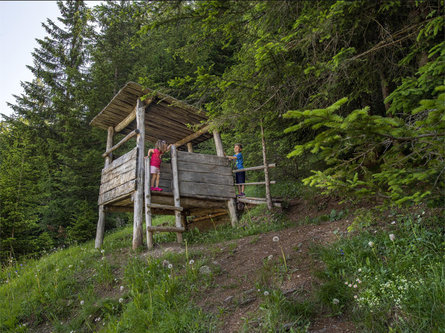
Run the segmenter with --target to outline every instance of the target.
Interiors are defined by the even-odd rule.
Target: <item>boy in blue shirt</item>
[[[227,156],[227,158],[234,160],[236,160],[236,168],[237,170],[242,169],[244,168],[243,163],[243,156],[241,152],[242,150],[242,144],[238,143],[234,145],[234,150],[235,154],[232,156]],[[239,196],[243,196],[245,195],[244,191],[245,175],[245,171],[241,171],[243,172],[239,172],[235,173],[236,177],[236,184],[240,184],[242,185],[238,185],[238,188]]]

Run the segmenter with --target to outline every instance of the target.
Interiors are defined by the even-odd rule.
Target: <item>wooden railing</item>
[[[235,186],[242,185],[266,185],[266,198],[238,198],[239,201],[249,203],[253,203],[257,201],[262,201],[264,200],[270,210],[274,205],[270,192],[270,184],[276,184],[276,181],[270,181],[266,175],[268,175],[268,169],[276,167],[276,163],[271,163],[273,164],[269,164],[258,166],[239,169],[234,170],[231,172],[236,173],[246,171],[260,170],[264,170],[265,174],[265,181],[263,182],[236,183]]]

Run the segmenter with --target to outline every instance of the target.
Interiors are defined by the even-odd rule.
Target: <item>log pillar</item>
[[[171,159],[173,191],[174,206],[178,208],[181,207],[180,203],[179,182],[179,178],[177,162],[177,153],[176,146],[172,145],[171,148]],[[176,228],[182,228],[182,219],[180,210],[175,210],[175,224]],[[181,232],[177,232],[177,242],[182,244],[183,238]]]
[[[132,248],[135,250],[142,245],[143,237],[143,230],[142,223],[144,211],[144,161],[145,149],[144,145],[145,135],[145,109],[144,105],[138,97],[136,109],[136,126],[139,131],[136,137],[137,149],[136,191],[134,197],[134,215]]]
[[[235,227],[238,222],[238,220],[236,212],[236,206],[235,199],[232,198],[227,201],[227,205],[231,219],[231,223],[232,227]],[[215,145],[217,156],[219,156],[224,157],[224,153],[223,146],[220,134],[217,130],[213,130],[213,134]]]
[[[193,146],[191,142],[188,142],[187,145],[188,152],[193,153]]]
[[[269,169],[267,161],[266,152],[266,145],[264,132],[263,123],[261,120],[260,124],[261,132],[262,148],[263,160],[264,168],[265,180],[266,200],[268,210],[272,210],[273,206],[270,188],[270,184]]]
[[[105,210],[103,205],[99,205],[99,214],[97,226],[95,244],[95,248],[99,248],[102,246],[104,237],[105,221]],[[110,150],[113,145],[113,141],[114,131],[113,127],[108,127],[108,131],[106,147],[106,151]],[[110,154],[105,157],[105,161],[104,168],[106,167],[111,163],[112,159],[112,155]]]

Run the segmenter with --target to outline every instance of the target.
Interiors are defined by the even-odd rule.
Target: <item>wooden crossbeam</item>
[[[181,233],[185,231],[185,228],[183,227],[164,226],[163,226],[147,226],[147,230],[151,232],[174,232]]]
[[[234,185],[264,185],[267,183],[265,182],[251,182],[247,183],[237,183]],[[270,181],[270,184],[276,184],[276,181]]]
[[[173,144],[177,147],[181,146],[189,142],[190,142],[208,131],[210,127],[210,125],[206,125],[194,133],[180,140]]]
[[[250,199],[243,197],[239,197],[238,196],[237,201],[248,204],[252,204],[256,205],[265,204],[266,202],[266,198],[261,198],[260,200]],[[272,201],[273,206],[277,207],[281,207],[282,206],[280,202],[277,202],[273,200]]]
[[[133,137],[140,133],[139,129],[136,129],[131,132],[115,145],[109,149],[103,154],[102,153],[102,157],[106,157],[115,150],[121,146]]]
[[[117,125],[116,125],[114,129],[115,133],[117,133],[121,131],[128,126],[131,122],[135,120],[136,116],[136,110],[137,106],[135,106],[135,107],[131,113],[122,121]],[[144,101],[145,106],[149,105],[152,103],[152,99],[147,99],[149,100]]]
[[[158,204],[150,203],[152,204],[147,204],[147,207],[152,208],[164,209],[168,210],[183,211],[183,207],[179,207],[168,205]]]
[[[263,164],[262,166],[251,167],[240,169],[234,170],[231,172],[236,173],[244,171],[261,170],[265,168]],[[276,165],[275,163],[271,164],[268,164],[269,169],[270,168],[272,168],[276,167]]]

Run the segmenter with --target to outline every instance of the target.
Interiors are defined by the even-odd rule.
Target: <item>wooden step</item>
[[[158,204],[150,203],[152,204],[147,204],[147,207],[150,208],[164,209],[168,210],[183,211],[183,207],[179,207],[168,205]]]
[[[166,226],[147,226],[147,231],[152,232],[179,232],[181,233],[185,231],[185,228],[183,227]]]

